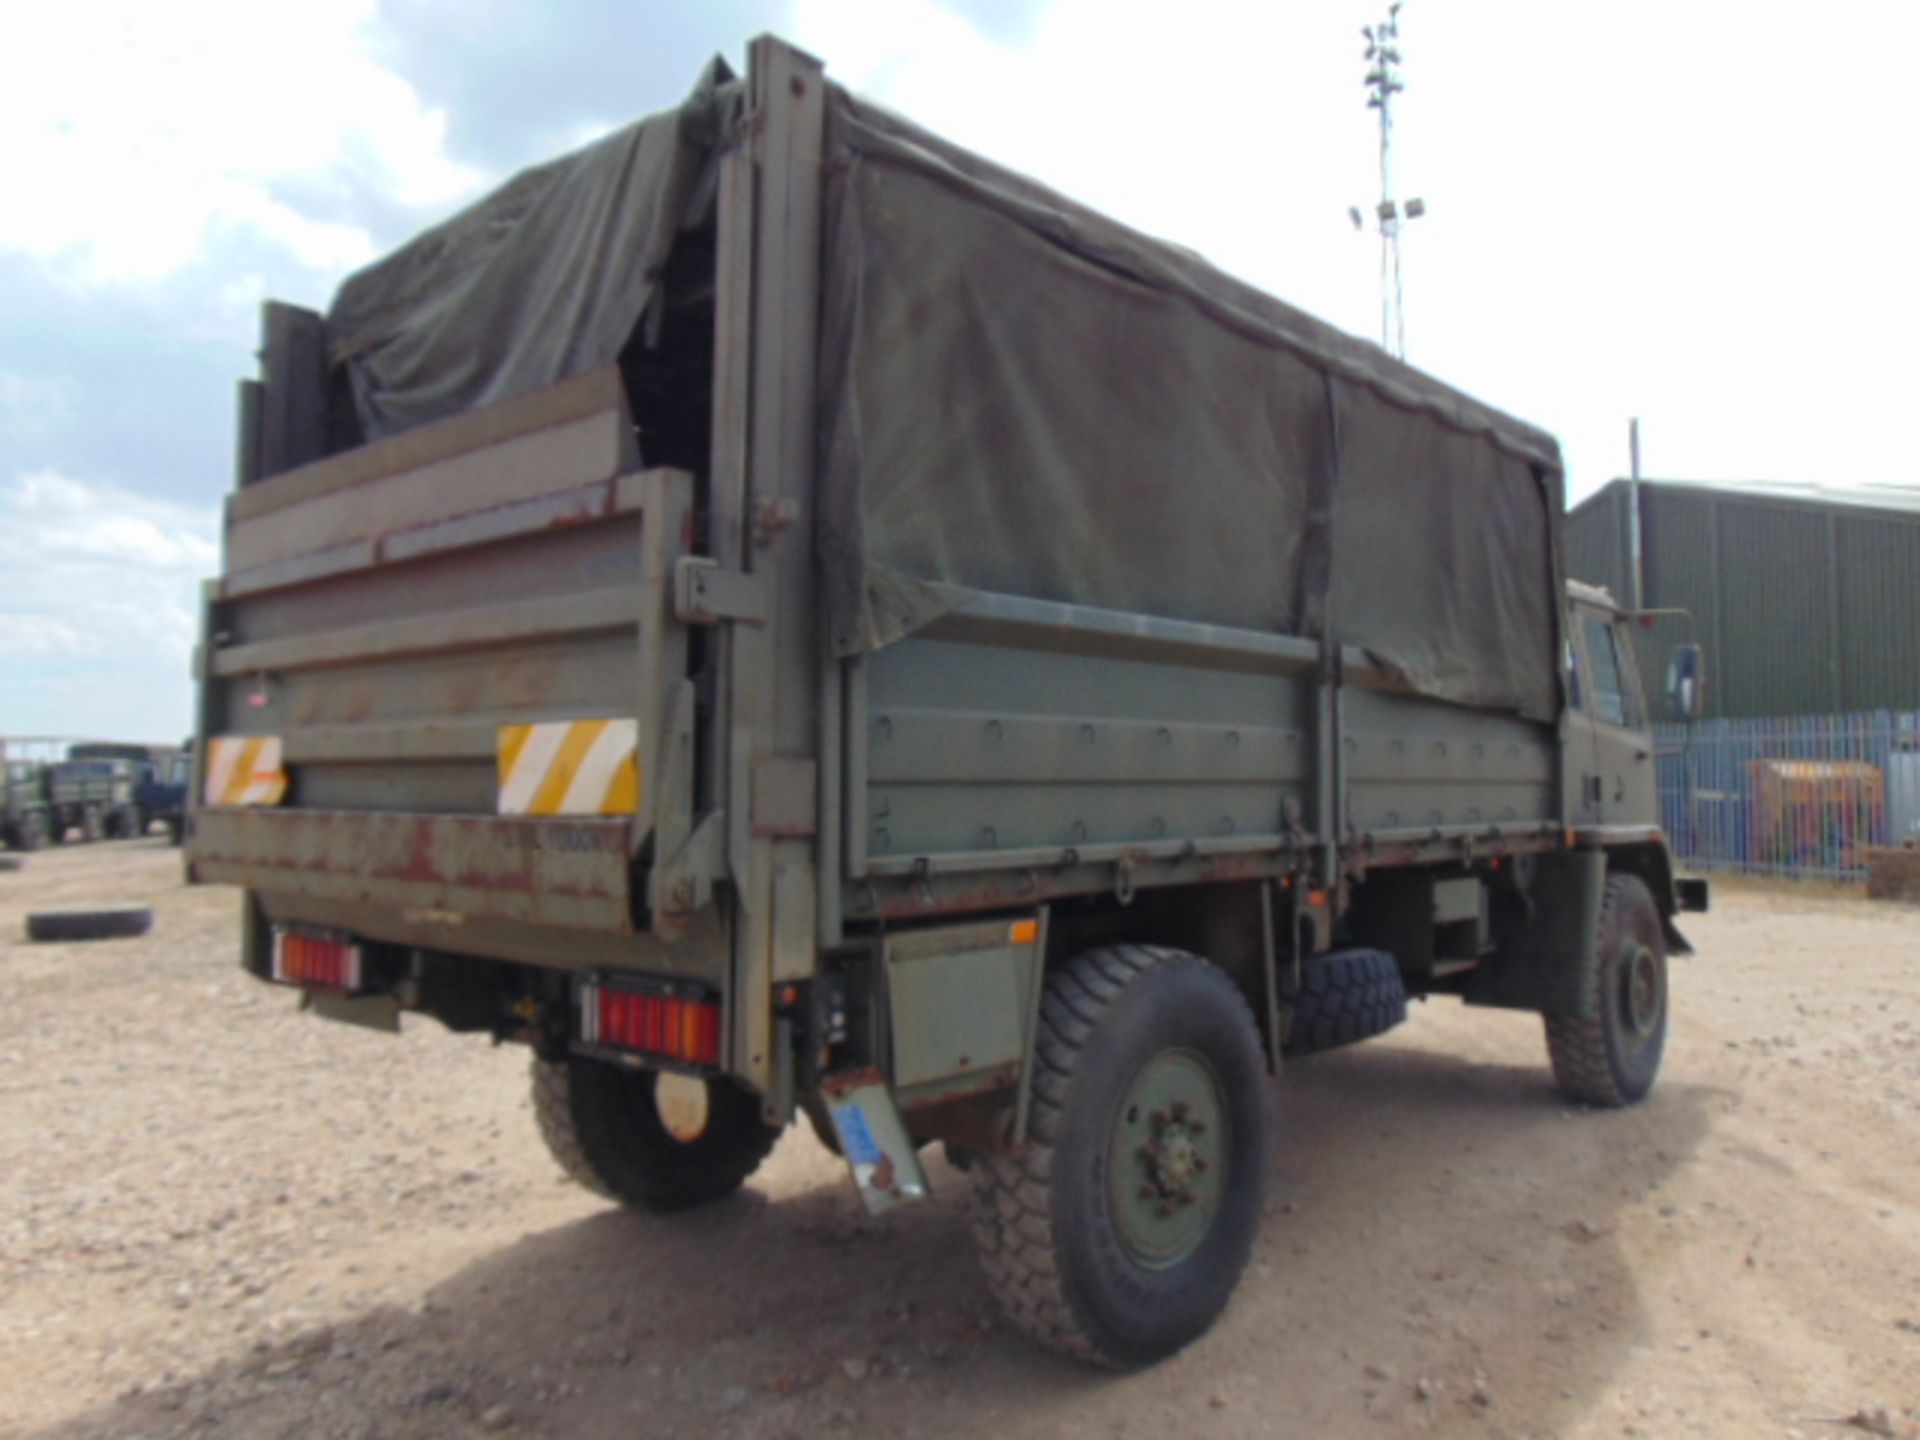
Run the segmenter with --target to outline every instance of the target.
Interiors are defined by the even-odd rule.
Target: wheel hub
[[[1662,1003],[1661,988],[1657,960],[1650,949],[1644,946],[1635,946],[1628,958],[1625,977],[1625,1019],[1636,1034],[1649,1034],[1658,1024]]]
[[[1197,1249],[1212,1224],[1221,1191],[1224,1145],[1223,1106],[1211,1067],[1194,1052],[1178,1051],[1157,1056],[1136,1075],[1116,1116],[1110,1155],[1113,1206],[1120,1239],[1136,1261],[1155,1268],[1176,1264]]]

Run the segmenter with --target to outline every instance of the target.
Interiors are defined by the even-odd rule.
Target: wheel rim
[[[1135,1075],[1115,1113],[1109,1150],[1110,1199],[1118,1237],[1129,1256],[1143,1267],[1161,1269],[1181,1263],[1200,1247],[1211,1227],[1225,1186],[1230,1137],[1220,1086],[1211,1066],[1197,1051],[1173,1050],[1154,1056]]]
[[[668,1072],[658,1072],[655,1077],[653,1098],[656,1112],[664,1129],[674,1139],[686,1145],[697,1141],[706,1131],[711,1117],[711,1104],[707,1082],[701,1079]]]
[[[1620,1016],[1627,1030],[1636,1037],[1646,1038],[1659,1028],[1664,1008],[1664,991],[1658,958],[1649,946],[1637,944],[1629,948],[1621,973]]]

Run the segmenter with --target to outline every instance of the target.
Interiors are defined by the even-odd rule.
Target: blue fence
[[[1920,712],[1876,712],[1768,720],[1721,720],[1659,727],[1656,738],[1661,821],[1681,861],[1693,868],[1734,870],[1757,874],[1851,879],[1865,876],[1866,849],[1920,838]]]

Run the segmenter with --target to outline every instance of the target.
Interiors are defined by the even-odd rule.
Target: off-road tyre
[[[1226,974],[1196,955],[1157,946],[1119,945],[1082,953],[1049,976],[1042,1001],[1026,1144],[973,1155],[973,1229],[989,1286],[1014,1326],[1051,1348],[1105,1369],[1133,1369],[1172,1354],[1207,1330],[1223,1310],[1246,1264],[1262,1213],[1269,1141],[1268,1078],[1258,1031],[1246,1001]],[[1112,1160],[1142,1078],[1172,1057],[1198,1057],[1209,1071],[1224,1121],[1218,1128],[1214,1204],[1191,1250],[1161,1266],[1148,1266],[1131,1253],[1116,1215],[1115,1188],[1127,1182]]]
[[[720,1200],[736,1191],[766,1157],[782,1132],[762,1120],[758,1100],[726,1081],[709,1081],[707,1128],[693,1141],[680,1141],[664,1126],[653,1100],[654,1073],[581,1057],[532,1061],[532,1097],[542,1139],[567,1175],[586,1189],[634,1209],[654,1213],[678,1211]]]
[[[64,941],[87,941],[135,937],[146,934],[152,927],[153,913],[150,908],[137,906],[62,908],[29,913],[26,919],[26,932],[30,940],[45,942]]]
[[[1597,1013],[1591,1017],[1544,1015],[1546,1038],[1555,1084],[1567,1098],[1592,1106],[1614,1108],[1635,1104],[1653,1088],[1662,1060],[1668,1024],[1667,956],[1663,923],[1652,894],[1637,876],[1613,873],[1606,881],[1600,918],[1595,979]]]
[[[184,815],[176,813],[166,817],[166,831],[170,844],[176,847],[180,846],[183,842],[185,824]]]
[[[9,848],[22,852],[33,852],[41,848],[46,838],[46,824],[38,814],[31,813],[9,829],[5,837]]]
[[[1292,1058],[1351,1045],[1387,1032],[1406,1020],[1408,998],[1398,963],[1391,954],[1381,950],[1357,949],[1310,958],[1304,962],[1299,987],[1287,986],[1280,998],[1289,1015],[1282,1055]]]

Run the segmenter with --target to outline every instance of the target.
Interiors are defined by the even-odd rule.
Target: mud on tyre
[[[1259,1036],[1245,999],[1225,973],[1195,955],[1158,946],[1122,945],[1082,953],[1049,977],[1039,1021],[1028,1144],[974,1157],[974,1230],[989,1284],[1012,1322],[1043,1344],[1098,1365],[1123,1369],[1150,1363],[1177,1350],[1206,1330],[1223,1310],[1245,1265],[1261,1215],[1269,1141],[1268,1082]]]

